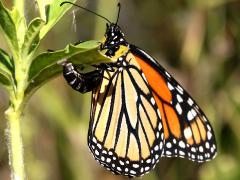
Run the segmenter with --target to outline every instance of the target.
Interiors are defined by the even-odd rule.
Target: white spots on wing
[[[160,142],[159,148],[162,149],[163,145],[163,144],[164,143]]]
[[[208,150],[210,147],[209,142],[206,142],[205,145],[205,146]]]
[[[130,170],[131,175],[132,174],[136,174],[136,171],[132,170]]]
[[[96,145],[97,141],[95,137],[94,136],[92,140]]]
[[[188,127],[184,129],[184,136],[187,140],[188,139],[192,137],[192,132],[190,128],[191,127]]]
[[[120,160],[119,162],[121,166],[122,165],[123,167],[124,163],[124,162]]]
[[[149,171],[150,169],[151,168],[147,166],[146,168],[145,166],[145,171]]]
[[[151,97],[151,103],[154,104],[155,104],[155,101],[153,97]]]
[[[180,116],[182,113],[182,109],[179,103],[177,103],[176,108],[177,111]]]
[[[165,70],[165,74],[170,78],[171,78],[170,74],[166,71]]]
[[[159,146],[157,144],[154,148],[155,151],[158,151],[159,150]]]
[[[97,146],[100,150],[102,148],[101,144],[97,143]]]
[[[151,159],[149,159],[145,162],[147,163],[151,163]]]
[[[189,111],[187,115],[188,120],[190,121],[196,117],[197,113],[194,109],[193,109],[189,110]]]
[[[162,123],[159,123],[158,128],[159,132],[162,128]]]
[[[187,118],[190,122],[194,117],[191,111],[190,110],[187,114]]]
[[[172,146],[172,145],[169,141],[166,145],[167,148],[171,148]]]
[[[166,151],[166,155],[171,155],[173,154],[169,151]]]
[[[95,153],[98,157],[99,153],[98,150],[95,150]]]
[[[197,114],[195,110],[193,108],[191,111],[193,116],[195,117]]]
[[[195,155],[193,153],[191,156],[192,159],[195,159]]]
[[[177,95],[177,99],[179,103],[183,102],[183,101],[182,97],[178,94]]]
[[[206,123],[207,122],[207,118],[204,116],[203,115],[203,119]]]
[[[103,156],[101,156],[101,160],[104,161],[105,161],[105,157]]]
[[[110,157],[109,159],[108,157],[106,160],[107,163],[110,163],[111,161]]]
[[[191,151],[195,153],[196,152],[196,148],[195,147],[191,147]]]
[[[169,83],[171,82],[167,82],[167,85],[170,91],[174,89],[174,87]]]
[[[184,156],[185,154],[186,153],[180,150],[179,153],[179,155]]]
[[[210,132],[211,130],[211,128],[209,124],[207,124],[207,128]]]
[[[118,172],[119,171],[121,171],[123,170],[119,167],[117,167]]]
[[[185,148],[186,147],[184,142],[182,140],[181,142],[180,140],[179,145],[181,148]]]
[[[181,94],[183,94],[183,88],[181,86],[177,85],[176,90],[177,88],[177,91]]]
[[[139,164],[133,164],[133,166],[132,164],[133,168],[139,168]]]
[[[199,148],[199,152],[203,152],[203,147],[201,145]]]
[[[214,152],[214,148],[212,146],[210,150],[211,152],[212,154]]]
[[[207,131],[207,136],[209,141],[212,137],[212,133],[209,131]]]
[[[194,105],[193,104],[193,100],[190,98],[189,97],[187,101],[190,106]]]

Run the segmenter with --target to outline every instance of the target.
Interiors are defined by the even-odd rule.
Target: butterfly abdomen
[[[102,74],[101,70],[97,70],[87,73],[82,73],[78,72],[76,68],[71,64],[73,63],[64,63],[63,66],[63,75],[68,84],[75,90],[81,92],[81,93],[85,93],[93,90],[101,80],[102,78]]]

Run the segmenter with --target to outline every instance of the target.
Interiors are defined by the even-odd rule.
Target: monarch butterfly
[[[109,20],[94,12],[87,10],[103,18],[108,21],[104,40],[101,44],[100,49],[107,57],[112,58],[114,62],[105,64],[96,65],[96,70],[88,73],[81,73],[70,63],[63,63],[63,74],[67,82],[73,89],[83,93],[92,91],[92,100],[89,129],[88,134],[88,145],[93,156],[102,165],[114,173],[132,177],[141,176],[153,169],[161,157],[176,157],[187,158],[192,161],[203,162],[213,159],[216,155],[217,150],[214,133],[212,128],[204,113],[190,96],[179,84],[156,60],[141,49],[127,42],[119,26],[115,23],[111,23]],[[119,17],[120,5],[119,6],[118,18]],[[77,6],[84,9],[83,7],[76,5]]]

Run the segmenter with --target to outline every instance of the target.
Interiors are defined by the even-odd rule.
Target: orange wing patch
[[[166,120],[167,121],[164,115],[165,114],[164,112],[162,103],[155,93],[153,93],[153,96],[159,109],[161,115],[162,115],[161,119],[162,117],[162,121],[164,132],[164,136],[166,140],[169,136],[169,133],[167,124]]]
[[[172,99],[172,96],[170,91],[162,76],[160,76],[160,74],[148,64],[140,58],[136,56],[135,57],[137,61],[140,65],[142,70],[148,81],[148,82],[153,90],[157,93],[157,95],[167,102],[170,103]]]
[[[164,104],[164,109],[166,113],[166,116],[168,121],[167,121],[172,134],[176,137],[179,138],[181,137],[181,131],[180,127],[179,120],[176,113],[173,108],[168,105]]]

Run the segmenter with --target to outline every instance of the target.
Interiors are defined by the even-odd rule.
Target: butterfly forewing
[[[141,69],[134,56],[129,52],[126,56],[122,57],[119,63],[123,65],[122,68],[115,68],[115,72],[104,72],[105,77],[93,93],[93,101],[91,113],[91,118],[88,141],[90,149],[96,159],[103,165],[113,172],[119,174],[123,174],[129,176],[139,176],[144,174],[152,169],[158,161],[163,151],[163,138],[164,138],[161,120],[161,116],[151,90]]]
[[[211,126],[206,117],[202,111],[195,102],[183,88],[178,84],[176,80],[172,78],[168,72],[162,67],[152,58],[139,48],[132,46],[131,50],[140,66],[152,90],[154,98],[156,102],[162,118],[162,122],[164,131],[164,140],[165,138],[164,151],[162,156],[171,157],[185,157],[193,161],[203,162],[211,159],[215,157],[216,153],[216,143],[213,131]]]

